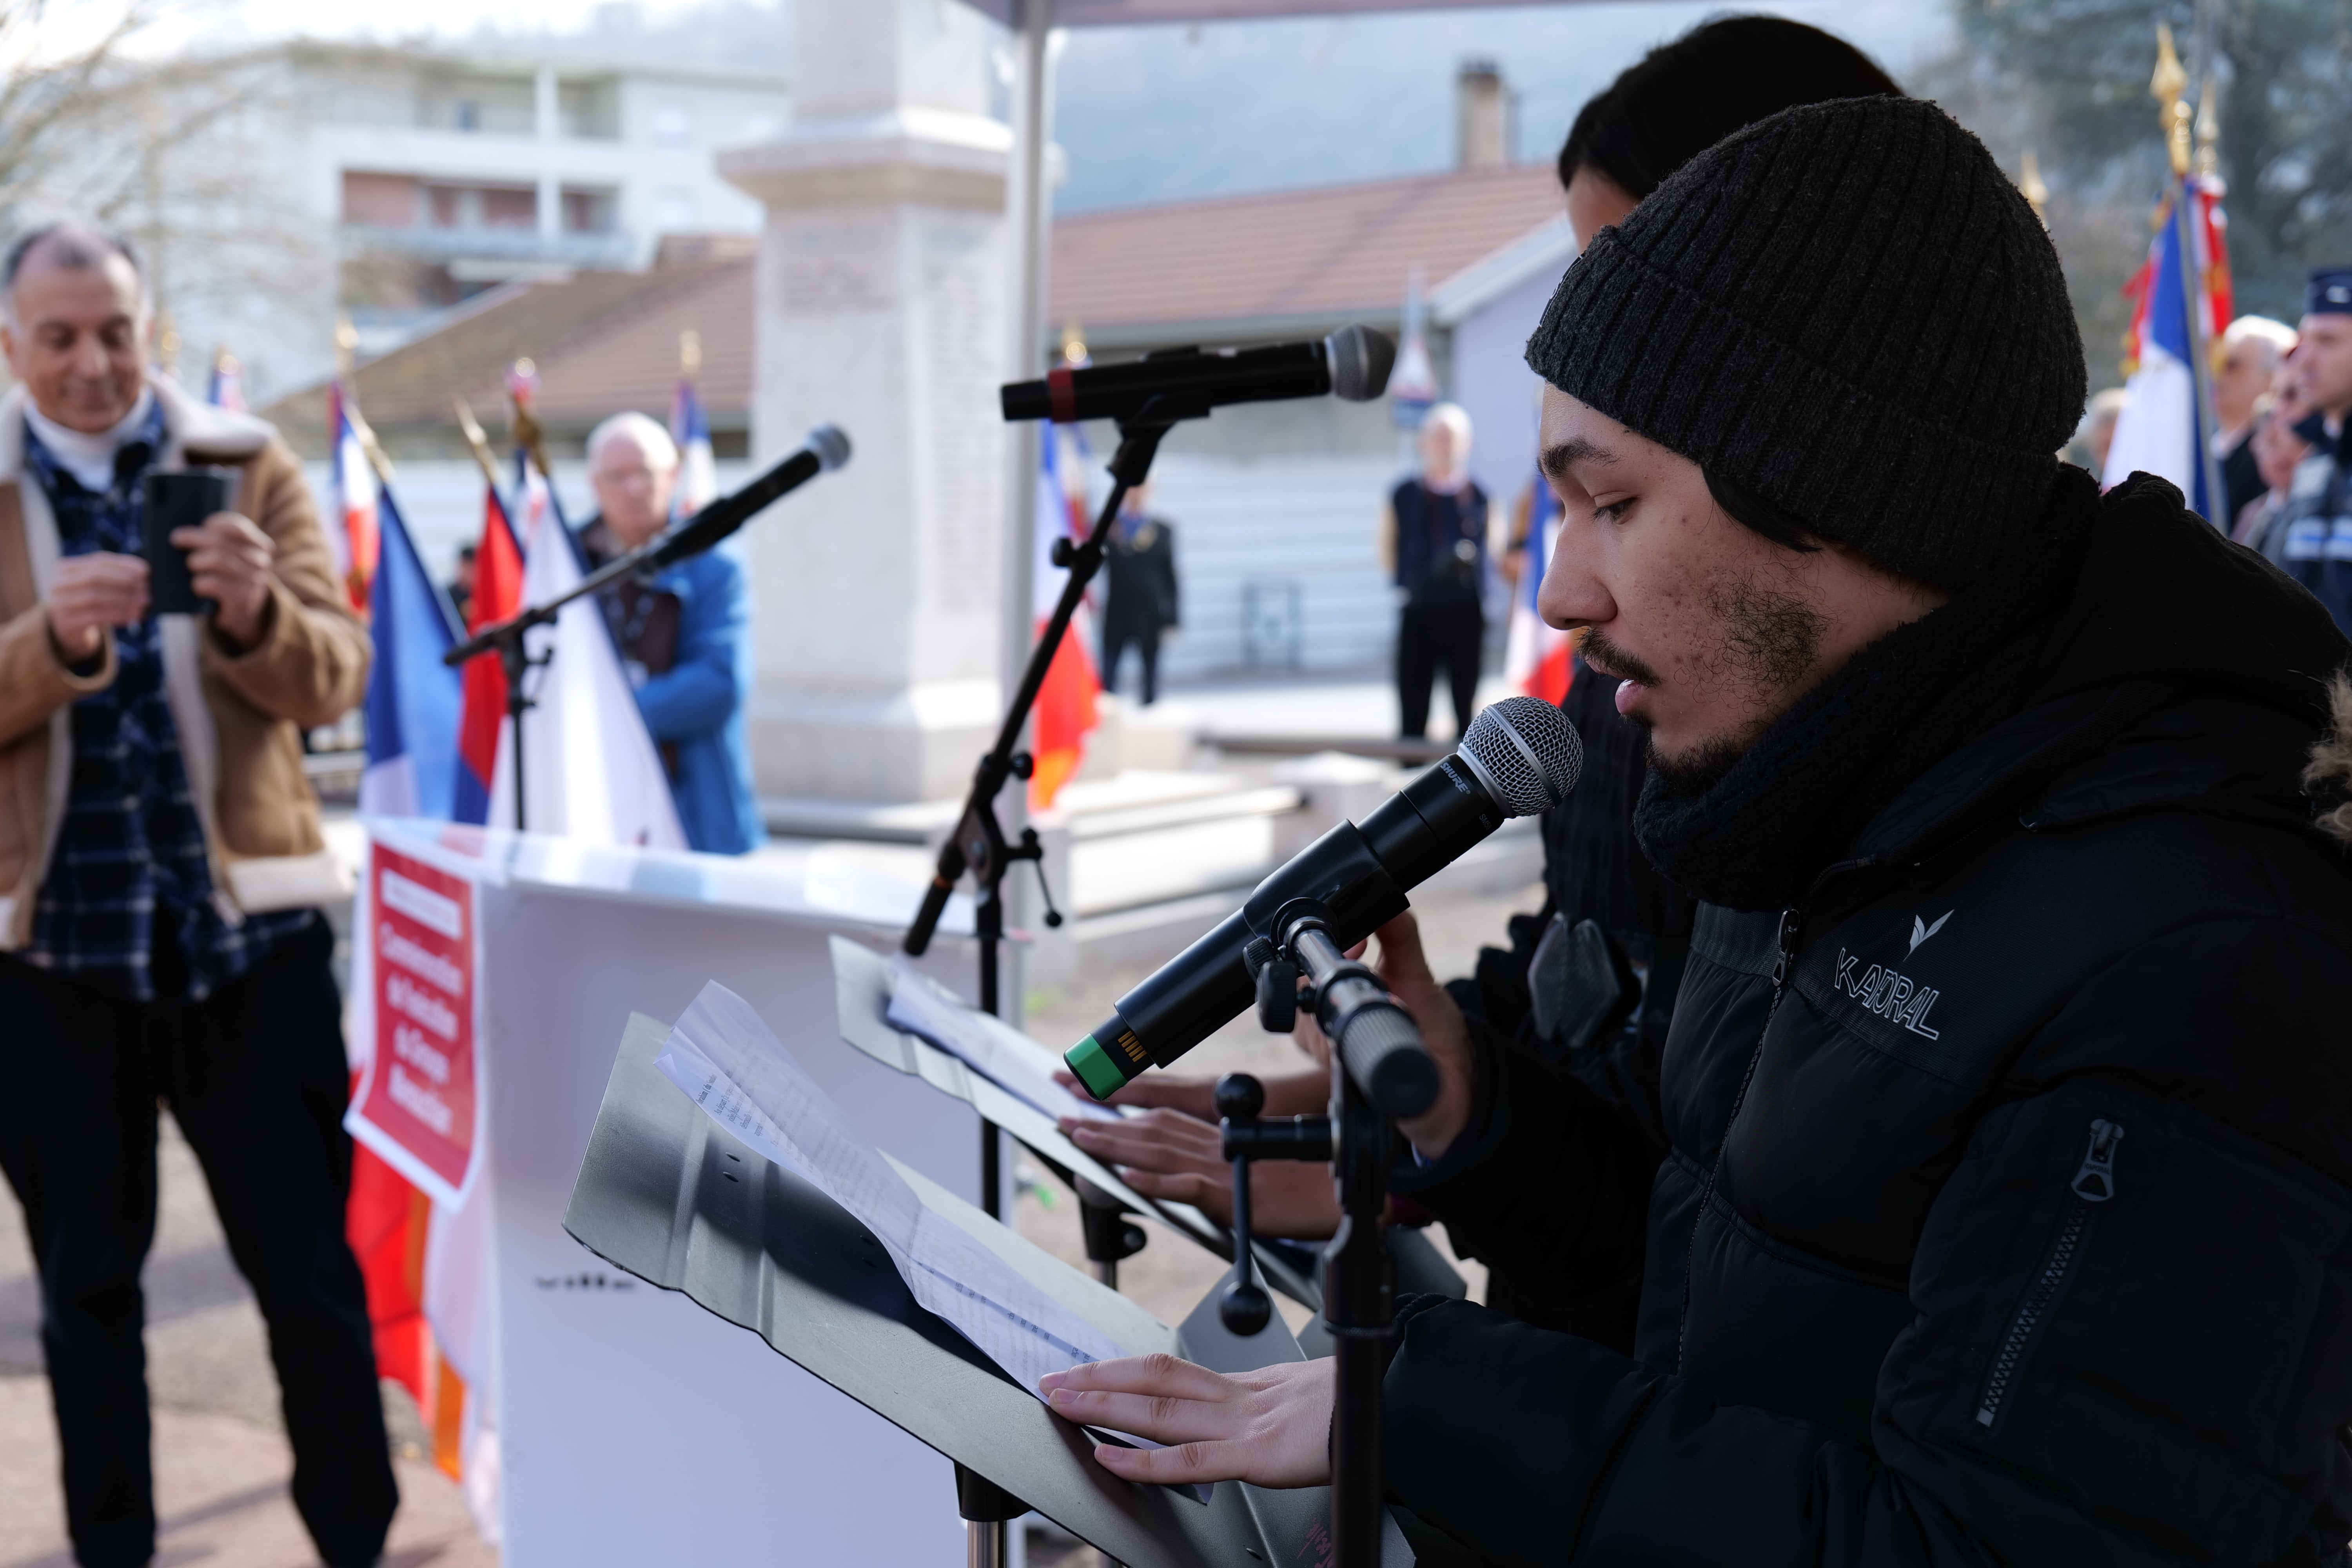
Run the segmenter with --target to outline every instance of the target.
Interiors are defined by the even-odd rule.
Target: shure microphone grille
[[[1358,324],[1351,324],[1326,337],[1325,345],[1333,395],[1343,401],[1365,402],[1379,398],[1385,392],[1395,357],[1395,343],[1383,334]]]
[[[1478,765],[1504,798],[1499,803],[1514,816],[1537,815],[1561,802],[1576,785],[1581,770],[1581,745],[1575,730],[1559,708],[1536,697],[1517,696],[1494,703],[1475,715],[1458,749]]]

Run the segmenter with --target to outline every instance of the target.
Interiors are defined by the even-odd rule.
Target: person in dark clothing
[[[1489,500],[1466,471],[1473,430],[1467,415],[1456,405],[1438,404],[1424,416],[1420,434],[1423,471],[1393,490],[1381,525],[1383,551],[1396,584],[1405,592],[1394,655],[1402,737],[1424,738],[1433,682],[1440,667],[1447,673],[1458,734],[1465,730],[1474,712],[1483,651],[1488,539],[1494,522]]]
[[[2293,366],[2311,410],[2294,429],[2310,449],[2296,471],[2284,503],[2266,525],[2260,544],[2263,554],[2315,594],[2347,632],[2352,632],[2352,490],[2344,447],[2347,420],[2352,420],[2352,267],[2314,271],[2310,280]]]
[[[1653,1169],[1666,1149],[1657,1108],[1659,1065],[1690,942],[1696,901],[1660,876],[1633,839],[1633,809],[1648,773],[1643,745],[1613,708],[1612,689],[1579,663],[1563,707],[1584,745],[1583,784],[1541,820],[1546,900],[1537,914],[1511,919],[1507,949],[1482,949],[1475,978],[1448,987],[1494,1037],[1602,1099],[1645,1131]],[[1802,103],[1901,93],[1897,85],[1867,57],[1831,33],[1781,17],[1736,16],[1706,23],[1649,54],[1581,109],[1559,155],[1559,172],[1580,244],[1622,221],[1673,172],[1715,142],[1773,112]],[[1230,1176],[1215,1136],[1176,1119],[1214,1125],[1213,1077],[1153,1073],[1131,1082],[1114,1098],[1148,1112],[1118,1123],[1070,1121],[1065,1129],[1093,1154],[1121,1163],[1138,1190],[1222,1213]],[[1328,1180],[1276,1163],[1254,1168],[1254,1213],[1266,1235],[1324,1237],[1338,1224]],[[1538,1288],[1503,1265],[1490,1266],[1486,1303],[1541,1327],[1595,1326],[1577,1288]],[[1328,1076],[1318,1068],[1265,1080],[1269,1116],[1319,1112],[1328,1094]],[[1572,986],[1566,956],[1582,944],[1622,980],[1612,997]],[[1620,1292],[1612,1342],[1631,1345],[1630,1292]],[[1313,1050],[1309,1018],[1300,1030]]]
[[[1180,605],[1172,525],[1150,514],[1150,487],[1148,483],[1128,491],[1109,539],[1105,564],[1108,582],[1102,632],[1101,678],[1107,689],[1116,690],[1125,648],[1134,645],[1141,660],[1141,704],[1149,706],[1157,700],[1157,662],[1163,639],[1180,625]]]
[[[0,263],[0,347],[18,384],[0,400],[0,1171],[18,1201],[39,1281],[42,1354],[53,1397],[67,1525],[84,1568],[131,1568],[153,1558],[156,1534],[141,1277],[156,1226],[158,1108],[166,1105],[202,1168],[234,1261],[264,1317],[294,1462],[292,1498],[320,1554],[331,1565],[375,1562],[397,1504],[362,1277],[343,1234],[352,1153],[341,1122],[349,1082],[325,902],[346,895],[299,762],[301,731],[334,721],[362,698],[373,647],[349,605],[298,460],[271,426],[198,401],[149,366],[153,316],[129,247],[103,231],[62,222],[19,236]],[[150,591],[146,503],[152,478],[215,464],[234,467],[234,507],[170,533],[206,607],[199,615],[160,613]]]
[[[445,587],[451,605],[461,624],[469,623],[478,570],[478,548],[470,543],[459,547],[455,559],[453,576]]]
[[[2220,427],[2213,438],[2215,453],[2220,457],[2225,500],[2224,517],[2233,522],[2270,488],[2261,474],[2253,440],[2263,399],[2273,392],[2278,368],[2295,345],[2295,329],[2268,318],[2245,314],[2231,321],[2222,334],[2221,365],[2211,383],[2216,421]]]
[[[1389,1494],[1489,1562],[1537,1563],[2343,1563],[2352,1529],[2352,1058],[2337,1047],[2352,1001],[2352,646],[2307,592],[2193,516],[2172,487],[2143,476],[2111,493],[2052,458],[2083,406],[2084,371],[2062,272],[2045,232],[1982,145],[1931,104],[1880,98],[1786,110],[1697,157],[1569,272],[1528,348],[1547,387],[1542,450],[1566,518],[1542,600],[1548,620],[1588,628],[1587,656],[1654,751],[1635,823],[1651,859],[1702,903],[1660,1082],[1667,1160],[1637,1184],[1636,1131],[1601,1103],[1541,1105],[1560,1081],[1496,1047],[1432,988],[1402,988],[1442,1069],[1437,1105],[1402,1128],[1428,1166],[1400,1167],[1398,1185],[1444,1215],[1475,1213],[1473,1249],[1536,1269],[1597,1251],[1574,1282],[1639,1292],[1632,1351],[1429,1297],[1402,1301],[1384,1411]],[[1178,1363],[1123,1361],[1049,1377],[1048,1401],[1068,1417],[1181,1446],[1097,1454],[1129,1479],[1314,1484],[1328,1476],[1329,1370],[1309,1362],[1230,1379]],[[1632,1209],[1646,1233],[1637,1258],[1615,1247]],[[1705,313],[1706,357],[1678,351]]]
[[[1633,839],[1633,810],[1648,772],[1641,737],[1614,710],[1612,689],[1580,663],[1562,706],[1584,745],[1583,783],[1541,819],[1546,900],[1538,912],[1509,921],[1507,949],[1482,949],[1473,980],[1449,982],[1451,994],[1494,1037],[1606,1102],[1643,1133],[1653,1170],[1667,1148],[1657,1109],[1659,1066],[1690,943],[1696,900],[1659,875]],[[1737,16],[1706,23],[1647,55],[1580,110],[1558,162],[1573,227],[1582,244],[1625,217],[1675,170],[1721,138],[1785,107],[1841,98],[1900,95],[1899,86],[1858,49],[1823,30],[1779,17]],[[1213,1077],[1152,1073],[1129,1083],[1115,1099],[1147,1113],[1118,1123],[1069,1121],[1064,1130],[1094,1155],[1120,1163],[1138,1191],[1223,1213],[1231,1177],[1214,1132]],[[1490,1258],[1486,1304],[1539,1327],[1575,1328],[1631,1346],[1633,1293],[1622,1289],[1593,1298],[1547,1265],[1532,1281]],[[1263,1235],[1327,1237],[1339,1217],[1329,1184],[1319,1173],[1275,1163],[1254,1167],[1253,1211]],[[1267,1115],[1318,1113],[1329,1092],[1324,1069],[1266,1079]],[[1573,984],[1568,955],[1580,946],[1622,981],[1612,995],[1596,995]],[[1311,1017],[1301,1022],[1302,1043],[1319,1047]]]

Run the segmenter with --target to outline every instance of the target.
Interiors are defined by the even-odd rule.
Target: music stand
[[[1129,1568],[1293,1568],[1328,1553],[1328,1490],[1280,1492],[1220,1483],[1204,1504],[1191,1490],[1126,1483],[1093,1461],[1091,1436],[1051,1414],[940,1320],[918,1306],[876,1237],[819,1190],[728,1135],[653,1066],[669,1031],[661,1022],[637,1014],[625,1031],[565,1218],[566,1231],[605,1261],[759,1334],[788,1359]],[[1301,1354],[1278,1320],[1245,1342],[1214,1330],[1213,1293],[1183,1329],[1173,1330],[902,1164],[898,1167],[923,1201],[1132,1353],[1169,1351],[1233,1372]],[[1414,1555],[1393,1520],[1383,1531],[1382,1568],[1409,1568]]]

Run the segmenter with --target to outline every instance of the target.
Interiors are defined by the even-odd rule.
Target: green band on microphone
[[[1108,1100],[1113,1093],[1129,1080],[1131,1074],[1090,1034],[1066,1053],[1065,1060],[1074,1074],[1097,1100]]]

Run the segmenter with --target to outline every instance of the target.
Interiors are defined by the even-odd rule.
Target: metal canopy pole
[[[1015,37],[1016,63],[1012,108],[1013,138],[1008,184],[1010,310],[1006,380],[1025,381],[1042,377],[1048,209],[1045,166],[1050,131],[1050,36],[1054,0],[1017,0],[1022,8]],[[1003,593],[999,656],[1000,689],[1009,695],[1019,684],[1030,652],[1034,617],[1033,569],[1040,426],[1024,421],[1007,426],[1003,506]],[[998,949],[992,963],[1009,969],[1005,976],[982,975],[983,1005],[1017,1028],[1021,1025],[1025,990],[1025,952],[1019,943]],[[1002,1138],[996,1126],[983,1121],[982,1156],[982,1207],[1001,1218]],[[1003,826],[1016,840],[1025,822],[1026,789],[1015,788],[1002,797]],[[1001,890],[1012,902],[1008,925],[1022,927],[1027,915],[1027,891],[1015,881]]]

